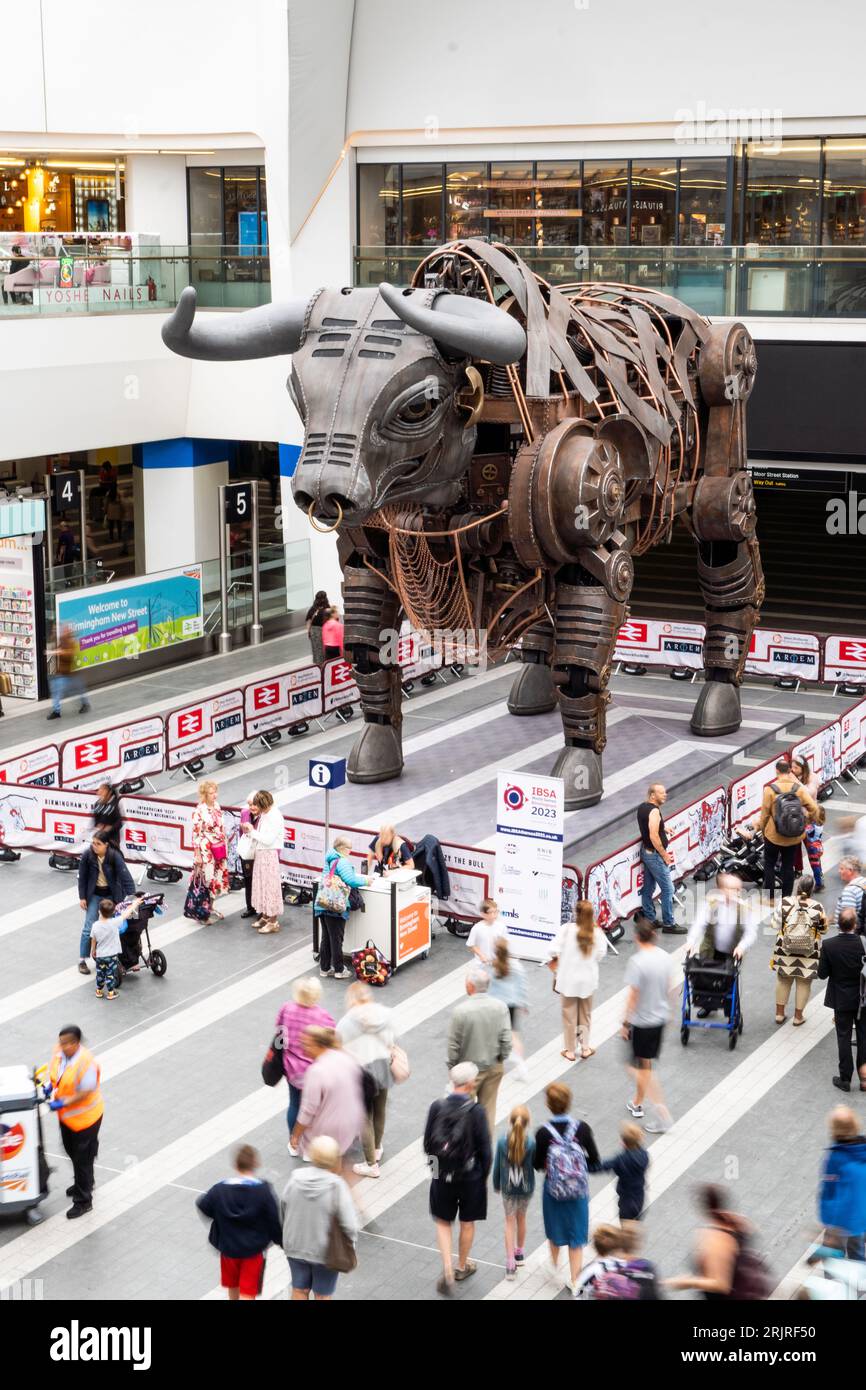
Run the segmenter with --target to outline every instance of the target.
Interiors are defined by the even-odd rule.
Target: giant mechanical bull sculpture
[[[301,301],[259,307],[229,320],[195,320],[195,292],[188,288],[162,333],[167,346],[186,357],[222,361],[292,354],[289,391],[305,426],[304,446],[292,483],[295,500],[318,529],[336,530],[344,579],[345,637],[366,721],[350,758],[349,776],[360,783],[387,780],[401,773],[401,682],[382,635],[405,613],[418,629],[483,633],[493,654],[521,642],[521,667],[508,700],[512,714],[529,715],[560,707],[565,741],[551,772],[565,779],[567,808],[591,805],[601,797],[607,686],[617,631],[626,618],[634,556],[667,539],[678,516],[696,538],[698,579],[706,609],[705,675],[690,727],[698,735],[722,735],[740,727],[739,685],[763,593],[751,483],[746,468],[745,407],[757,368],[752,340],[741,323],[714,325],[669,295],[616,284],[548,285],[509,248],[471,240],[444,245],[420,262],[411,287],[322,289]]]

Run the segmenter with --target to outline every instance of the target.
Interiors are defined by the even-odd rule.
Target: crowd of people
[[[697,1195],[702,1216],[691,1273],[662,1278],[640,1248],[653,1157],[646,1136],[668,1132],[674,1122],[660,1082],[659,1063],[681,975],[658,939],[666,931],[686,932],[685,956],[703,964],[738,963],[757,945],[760,914],[735,875],[722,872],[685,929],[675,921],[664,786],[655,784],[638,810],[645,887],[624,980],[621,1032],[627,1043],[631,1088],[624,1096],[619,1148],[604,1157],[565,1080],[536,1078],[546,1115],[516,1103],[498,1129],[497,1110],[503,1077],[531,1082],[521,1039],[529,998],[527,978],[494,899],[485,898],[465,942],[464,995],[451,1011],[441,1053],[447,1092],[431,1100],[421,1142],[431,1169],[428,1202],[442,1265],[436,1291],[446,1298],[478,1271],[472,1253],[478,1225],[487,1219],[490,1190],[502,1200],[505,1278],[516,1281],[527,1260],[527,1216],[538,1195],[551,1275],[580,1300],[657,1298],[667,1291],[693,1290],[708,1299],[767,1298],[771,1286],[751,1227],[717,1186],[704,1186]],[[294,1299],[331,1299],[340,1273],[353,1269],[361,1223],[351,1187],[360,1179],[380,1179],[392,1093],[410,1076],[410,1060],[390,1009],[364,981],[354,980],[345,992],[340,1018],[322,1004],[322,979],[349,980],[342,944],[352,891],[414,862],[412,842],[385,824],[369,845],[362,874],[349,840],[338,834],[324,856],[314,909],[320,932],[319,974],[297,980],[275,1019],[275,1046],[286,1083],[287,1154],[298,1161],[280,1198],[259,1175],[260,1157],[249,1143],[236,1150],[232,1174],[197,1200],[221,1259],[221,1279],[230,1299],[253,1299],[261,1292],[266,1250],[278,1245],[287,1255]],[[833,1012],[840,1060],[831,1084],[848,1093],[855,1077],[866,1092],[865,974],[866,881],[854,856],[841,858],[839,902],[831,915],[814,895],[822,889],[809,871],[787,884],[788,869],[799,867],[788,843],[769,851],[784,880],[769,915],[777,1026],[785,1023],[794,993],[793,1027],[802,1027],[814,980],[827,981],[824,1002]],[[122,805],[107,783],[95,794],[93,839],[79,861],[80,971],[95,961],[97,998],[116,998],[116,973],[134,885],[121,851]],[[866,1138],[851,1108],[833,1110],[819,1193],[819,1279],[832,1282],[845,1262],[866,1262]],[[102,1108],[99,1064],[72,1025],[62,1030],[45,1087],[74,1170],[70,1219],[91,1211]],[[562,1059],[571,1067],[591,1061],[593,1004],[610,946],[590,901],[581,899],[549,945],[547,960],[562,1016]],[[279,864],[284,822],[271,793],[251,792],[241,815],[236,851],[242,870],[246,918],[264,935],[278,930],[283,909]],[[194,861],[185,911],[205,893],[207,923],[221,922],[228,891],[230,837],[215,781],[204,780],[192,816]],[[819,816],[810,791],[779,763],[777,781],[767,790],[764,832],[781,824],[799,849]],[[589,1226],[593,1175],[614,1175],[618,1223]],[[803,810],[799,839],[788,810],[773,811],[784,798],[795,798]],[[658,889],[661,916],[658,922],[649,882]]]

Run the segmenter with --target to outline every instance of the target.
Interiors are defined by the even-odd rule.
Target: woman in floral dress
[[[200,868],[213,901],[229,891],[227,841],[222,810],[217,800],[218,786],[216,782],[208,779],[199,784],[199,801],[193,813],[192,823],[193,831],[194,867]],[[213,907],[209,921],[223,920],[223,915]]]

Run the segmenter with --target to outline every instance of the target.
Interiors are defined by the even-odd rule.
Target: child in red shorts
[[[195,1200],[199,1211],[211,1221],[209,1239],[221,1255],[221,1286],[227,1289],[229,1301],[253,1301],[261,1293],[264,1273],[265,1252],[271,1243],[281,1244],[282,1232],[276,1195],[271,1185],[254,1176],[260,1165],[260,1154],[249,1144],[239,1146],[234,1158],[234,1176],[216,1184]]]

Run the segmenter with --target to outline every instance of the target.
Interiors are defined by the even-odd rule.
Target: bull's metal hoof
[[[701,689],[690,723],[691,731],[700,737],[715,737],[732,733],[740,728],[742,716],[739,687],[726,682],[714,681],[707,681]]]
[[[533,715],[550,712],[556,707],[556,692],[550,668],[546,663],[523,663],[512,686],[507,703],[508,712],[514,715]]]
[[[549,775],[564,779],[565,811],[572,811],[593,806],[601,800],[603,792],[602,757],[592,749],[568,746],[560,752]]]
[[[389,780],[400,776],[403,768],[403,759],[400,735],[394,726],[376,723],[365,723],[348,759],[347,774],[349,780],[356,783],[375,783]]]

